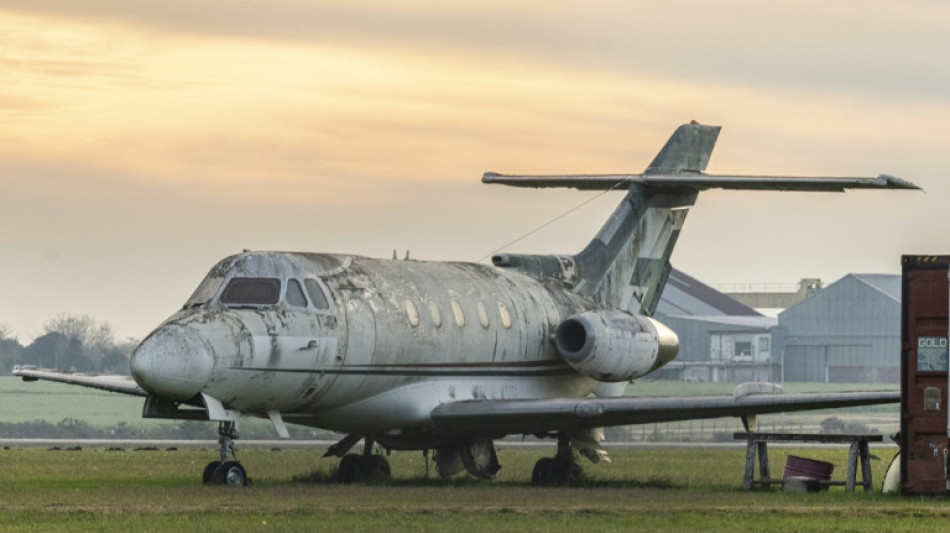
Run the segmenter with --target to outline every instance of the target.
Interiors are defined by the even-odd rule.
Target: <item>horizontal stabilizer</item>
[[[801,177],[688,174],[627,174],[605,175],[555,175],[549,176],[505,175],[489,172],[482,177],[482,183],[531,188],[573,188],[581,190],[626,190],[635,184],[647,189],[664,190],[698,191],[712,189],[842,192],[847,189],[921,189],[917,185],[893,176],[882,174],[875,178],[843,177]]]

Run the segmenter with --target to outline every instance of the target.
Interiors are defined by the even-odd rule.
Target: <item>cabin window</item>
[[[287,285],[286,296],[285,296],[287,304],[291,306],[306,308],[308,304],[302,288],[301,287],[299,282],[295,279],[289,279]]]
[[[476,306],[481,326],[486,329],[489,328],[490,324],[488,313],[486,307],[482,301],[477,301]]]
[[[441,313],[437,304],[434,300],[429,300],[427,303],[428,311],[429,309],[430,318],[434,326],[438,328],[442,325]]]
[[[405,299],[405,306],[409,322],[412,327],[416,327],[420,324],[420,319],[418,311],[414,303],[409,299]]]
[[[507,307],[504,302],[498,301],[497,303],[502,325],[506,329],[510,329],[512,326],[512,321],[511,316]]]
[[[304,284],[306,288],[314,307],[323,310],[329,309],[329,304],[326,296],[319,282],[315,279],[311,278],[304,279]]]
[[[464,313],[461,306],[457,300],[453,298],[450,301],[450,305],[452,309],[455,321],[458,327],[465,327],[465,318]]]
[[[279,279],[273,278],[233,278],[221,294],[220,301],[227,305],[273,305],[279,302],[281,283]]]

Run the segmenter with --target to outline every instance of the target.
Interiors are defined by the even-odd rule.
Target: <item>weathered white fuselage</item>
[[[348,433],[386,435],[397,440],[405,432],[407,439],[417,439],[428,432],[431,411],[441,403],[479,399],[531,399],[587,396],[603,383],[578,373],[561,358],[550,339],[556,328],[567,317],[599,306],[559,286],[557,281],[541,281],[517,272],[477,264],[383,260],[341,255],[253,252],[230,257],[215,266],[186,305],[144,341],[132,359],[133,376],[150,394],[181,402],[210,397],[227,410],[260,417],[275,412],[290,422]],[[228,288],[234,279],[249,280],[243,293]]]

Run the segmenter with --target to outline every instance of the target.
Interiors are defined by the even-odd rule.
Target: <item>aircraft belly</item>
[[[386,433],[396,439],[403,430],[424,428],[430,425],[430,412],[440,405],[459,401],[483,399],[508,400],[570,397],[583,397],[593,391],[599,383],[575,374],[555,377],[534,378],[512,377],[482,378],[467,378],[424,380],[408,384],[330,409],[322,409],[307,413],[298,411],[284,416],[288,422],[358,434]]]

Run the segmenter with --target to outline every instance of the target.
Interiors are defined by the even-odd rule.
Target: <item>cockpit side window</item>
[[[326,310],[330,308],[325,293],[316,279],[308,278],[303,281],[314,307],[317,309]]]
[[[289,279],[286,292],[286,301],[289,306],[307,308],[307,301],[299,282],[295,279]]]
[[[231,279],[221,295],[220,300],[223,304],[230,305],[273,305],[278,303],[280,296],[281,283],[279,279],[273,278],[244,278],[240,277]]]

